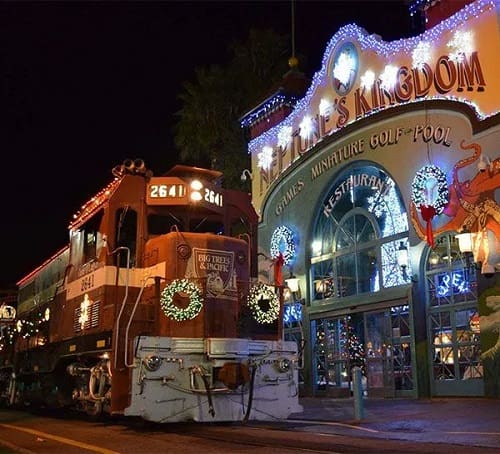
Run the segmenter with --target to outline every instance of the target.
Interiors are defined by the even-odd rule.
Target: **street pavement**
[[[300,426],[300,431],[322,432],[331,434],[436,443],[443,443],[457,445],[456,453],[467,452],[467,446],[491,448],[491,452],[500,452],[500,399],[482,398],[444,398],[422,399],[389,399],[363,398],[360,405],[356,405],[353,398],[340,399],[313,397],[315,398],[301,398],[300,402],[304,412],[292,414],[287,420]]]

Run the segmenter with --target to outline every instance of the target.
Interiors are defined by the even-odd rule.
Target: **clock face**
[[[348,94],[352,88],[357,77],[359,65],[359,59],[357,50],[354,44],[350,42],[345,42],[336,51],[330,65],[330,73],[333,87],[335,91],[340,97]]]

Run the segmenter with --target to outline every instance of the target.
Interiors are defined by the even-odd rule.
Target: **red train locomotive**
[[[221,172],[179,165],[158,178],[146,169],[142,160],[128,160],[113,169],[113,181],[83,206],[69,225],[70,243],[19,282],[17,305],[0,324],[0,396],[4,404],[75,408],[87,413],[137,416],[155,422],[264,420],[285,418],[291,413],[301,410],[298,399],[297,345],[282,340],[282,288],[256,282],[256,216],[247,193],[223,189]]]

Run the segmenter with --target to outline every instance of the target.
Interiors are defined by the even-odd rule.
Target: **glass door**
[[[410,306],[406,304],[390,307],[392,334],[392,348],[393,368],[395,393],[396,397],[410,397],[415,396],[416,390],[416,382],[414,378],[413,364],[414,364],[414,346],[410,313]]]
[[[391,316],[389,308],[381,311],[365,313],[365,326],[366,360],[367,392],[369,397],[395,397],[394,374],[393,347],[392,340]]]
[[[314,365],[315,394],[322,394],[332,397],[347,397],[351,395],[352,389],[352,368],[356,366],[361,368],[364,389],[366,384],[363,314],[354,314],[336,318],[316,320],[312,322],[312,330],[315,339],[313,352],[314,356]]]
[[[413,366],[415,355],[409,304],[402,302],[403,304],[365,313],[345,315],[337,318],[313,320],[311,326],[315,341],[313,351],[314,365],[315,393],[332,397],[346,397],[352,394],[352,369],[356,366],[361,368],[363,389],[370,397],[415,397],[416,389]]]

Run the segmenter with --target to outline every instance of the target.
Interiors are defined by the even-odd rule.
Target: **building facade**
[[[304,97],[296,100],[290,114],[262,129],[262,122],[275,117],[281,101],[289,107],[291,101],[280,92],[281,99],[268,100],[246,115],[242,122],[250,133],[249,149],[252,163],[252,200],[259,217],[259,279],[273,281],[272,264],[279,256],[284,262],[284,275],[298,279],[299,288],[285,288],[285,337],[297,340],[302,347],[301,388],[303,395],[349,396],[352,390],[352,367],[360,367],[367,396],[500,396],[500,203],[500,76],[497,65],[500,53],[499,6],[495,1],[477,0],[418,36],[388,43],[352,24],[339,29],[327,45],[321,65]],[[463,238],[473,241],[467,250]]]

